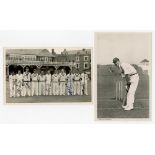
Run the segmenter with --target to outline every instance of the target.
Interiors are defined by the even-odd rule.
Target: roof
[[[63,54],[72,54],[73,55],[78,54],[82,55],[91,54],[91,49],[83,49],[81,50],[65,50],[62,52],[60,53]]]
[[[149,60],[145,59],[140,62],[140,63],[149,62]]]
[[[12,54],[27,55],[34,55],[41,56],[45,56],[56,57],[54,55],[50,53],[47,49],[6,49],[6,54]]]

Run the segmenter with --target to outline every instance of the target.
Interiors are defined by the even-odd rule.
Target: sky
[[[139,32],[133,33],[135,32],[121,33],[117,32],[111,33],[105,32],[107,33],[96,33],[95,36],[95,49],[97,56],[97,64],[112,64],[112,61],[114,57],[118,57],[120,60],[120,61],[133,64],[137,64],[144,59],[146,59],[150,60],[152,47],[151,33],[143,32]]]
[[[84,48],[86,47],[80,48],[82,47],[78,48],[71,48],[73,47],[69,48],[66,47],[62,48],[58,48],[60,47],[56,48],[55,47],[53,48],[54,50],[57,54],[61,54],[62,51],[64,51],[64,49],[69,50],[82,50]],[[51,53],[52,48],[48,48],[48,49]]]

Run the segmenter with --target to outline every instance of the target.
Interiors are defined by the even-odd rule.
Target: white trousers
[[[32,82],[32,96],[36,95],[37,97],[38,95],[38,82]]]
[[[81,91],[80,86],[80,81],[74,81],[74,95],[80,95]]]
[[[53,95],[59,95],[59,83],[57,82],[53,82]]]
[[[15,85],[11,82],[9,83],[10,89],[10,97],[15,97],[15,89],[16,89]]]
[[[131,76],[130,83],[131,81],[131,84],[127,94],[127,107],[132,108],[133,108],[133,106],[135,98],[135,93],[139,82],[139,78],[138,74],[134,74],[136,75]]]
[[[60,95],[65,95],[65,93],[66,87],[65,82],[60,82]]]
[[[45,95],[45,82],[39,82],[39,95]]]
[[[88,86],[87,82],[83,83],[82,81],[81,84],[81,95],[88,95],[88,90],[87,86]]]
[[[25,95],[31,96],[31,83],[29,82],[24,82],[23,91],[23,96],[27,96]]]
[[[52,95],[51,86],[51,84],[47,83],[46,84],[46,95]]]

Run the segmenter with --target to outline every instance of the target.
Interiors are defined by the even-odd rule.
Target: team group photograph
[[[68,49],[63,48],[53,49],[5,49],[6,63],[6,103],[27,103],[50,102],[91,102],[91,49],[87,49],[83,48],[83,49],[74,48]]]

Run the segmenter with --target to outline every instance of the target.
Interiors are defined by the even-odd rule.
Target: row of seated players
[[[77,72],[73,74],[71,71],[67,75],[65,72],[63,68],[59,74],[56,70],[52,76],[49,69],[45,75],[43,70],[42,72],[41,70],[40,74],[38,74],[36,69],[35,68],[32,74],[29,72],[29,68],[26,68],[25,73],[24,71],[23,75],[19,69],[17,75],[16,73],[15,75],[13,71],[9,76],[9,81],[10,93],[10,97],[30,96],[47,95],[88,95],[88,89],[87,87],[89,78],[85,71],[81,73],[81,74]]]

